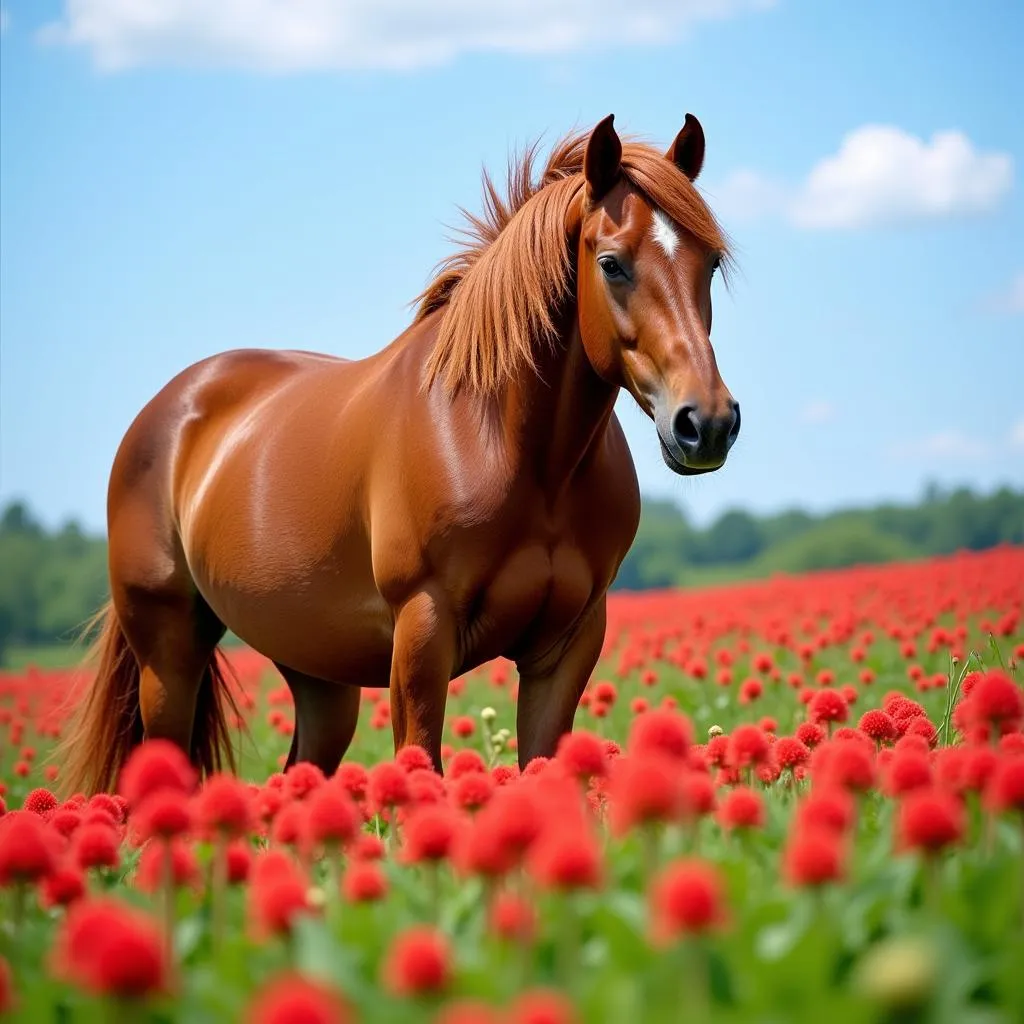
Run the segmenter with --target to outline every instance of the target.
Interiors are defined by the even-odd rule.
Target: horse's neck
[[[584,353],[574,314],[565,334],[552,352],[542,346],[538,362],[538,374],[529,374],[505,395],[505,423],[511,439],[521,447],[523,458],[533,466],[546,486],[555,490],[570,485],[575,474],[602,440],[609,423],[618,389],[599,378]]]

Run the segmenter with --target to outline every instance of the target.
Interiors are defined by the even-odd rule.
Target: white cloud
[[[919,438],[895,443],[890,446],[889,453],[893,458],[905,461],[926,461],[930,460],[957,461],[975,461],[987,458],[991,452],[990,444],[970,437],[957,430],[947,430]]]
[[[800,417],[803,422],[815,425],[823,424],[834,419],[836,415],[836,410],[833,404],[824,400],[816,400],[807,404],[801,411]]]
[[[408,69],[443,64],[463,52],[553,53],[617,44],[663,44],[697,22],[731,17],[743,11],[773,6],[775,0],[632,0],[627,6],[608,0],[290,0],[66,0],[61,18],[41,29],[42,41],[86,48],[98,68],[113,72],[143,65],[177,65],[231,67],[277,72],[335,69]]]
[[[6,34],[10,26],[11,21],[9,13],[6,9],[0,7],[0,35]]]
[[[1024,314],[1024,270],[1017,272],[1006,287],[990,296],[985,305],[988,310],[992,312],[1008,314]]]
[[[1016,423],[1011,430],[1009,438],[1009,443],[1010,447],[1015,449],[1024,450],[1024,417],[1022,417]]]
[[[733,173],[716,191],[722,216],[745,220],[777,215],[804,229],[846,229],[877,225],[892,225],[985,212],[994,209],[1012,186],[1013,160],[1007,153],[978,151],[964,133],[953,130],[935,132],[928,142],[893,126],[865,125],[845,135],[838,152],[817,162],[799,185],[786,184],[748,170]]]

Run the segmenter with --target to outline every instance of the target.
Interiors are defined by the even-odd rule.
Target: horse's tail
[[[112,602],[108,601],[85,627],[89,633],[100,627],[87,660],[96,662],[95,676],[74,710],[57,753],[61,789],[67,794],[113,792],[127,757],[144,739],[140,700],[140,668],[126,638]],[[190,754],[193,764],[208,774],[226,767],[234,772],[236,766],[228,714],[231,710],[234,723],[242,720],[228,684],[231,667],[220,651],[216,650],[205,668],[197,697]]]
[[[91,632],[100,627],[89,653],[88,661],[96,661],[96,673],[86,692],[79,699],[57,752],[61,788],[67,795],[80,792],[87,795],[114,790],[123,762],[144,737],[139,699],[140,668],[123,631],[112,602],[108,601],[86,625],[84,632]]]

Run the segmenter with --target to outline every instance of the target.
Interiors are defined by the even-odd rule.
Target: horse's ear
[[[675,163],[684,174],[692,181],[697,178],[703,165],[705,154],[705,136],[700,122],[691,114],[687,112],[684,125],[667,151],[666,158]]]
[[[614,115],[610,114],[596,125],[591,134],[586,147],[584,158],[584,173],[587,184],[588,197],[592,201],[598,200],[612,188],[618,179],[621,168],[622,145],[613,125]]]

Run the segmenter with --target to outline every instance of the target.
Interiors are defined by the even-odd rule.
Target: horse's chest
[[[479,656],[516,655],[527,650],[542,650],[557,642],[574,625],[593,599],[595,590],[595,572],[590,560],[575,547],[565,544],[551,545],[529,544],[511,553],[489,583],[466,624],[469,647]]]

